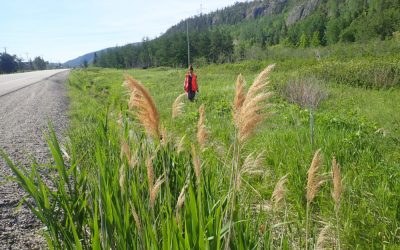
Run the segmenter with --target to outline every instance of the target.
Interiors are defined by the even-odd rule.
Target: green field
[[[165,68],[121,70],[94,68],[72,70],[68,83],[71,125],[61,150],[54,135],[50,134],[48,141],[54,157],[54,169],[47,174],[53,177],[54,189],[46,186],[35,168],[24,175],[20,172],[19,181],[36,201],[38,217],[46,224],[48,241],[54,248],[153,249],[262,249],[276,248],[291,249],[321,247],[351,249],[400,249],[400,73],[399,54],[335,56],[327,56],[317,60],[311,51],[291,58],[282,56],[264,61],[248,61],[232,64],[210,65],[194,69],[198,76],[200,91],[194,103],[184,100],[183,115],[172,119],[172,105],[176,97],[183,92],[184,68]],[[275,93],[267,101],[260,104],[266,117],[257,127],[253,136],[244,142],[239,142],[232,117],[236,78],[241,73],[247,82],[245,89],[249,88],[258,74],[271,63],[277,63],[270,76],[267,90]],[[136,116],[137,112],[128,108],[129,92],[123,84],[125,74],[138,80],[148,89],[160,114],[160,125],[163,129],[162,140],[147,135]],[[289,85],[297,84],[320,90],[325,98],[312,111],[313,123],[310,119],[310,109],[288,101]],[[324,181],[312,202],[306,199],[307,173],[314,155],[321,148],[322,161],[319,171]],[[333,156],[339,162],[343,188],[338,208],[332,196],[333,183],[331,177]],[[209,133],[205,149],[201,150],[196,136],[200,107],[205,104],[205,126]],[[279,205],[275,206],[271,196],[279,179],[288,174]],[[255,156],[262,152],[263,156],[256,162],[250,162],[256,171],[243,171],[247,155]],[[196,162],[198,158],[201,165],[201,178],[196,171]],[[232,181],[235,177],[240,179],[240,185]],[[314,127],[312,144],[310,126]],[[291,92],[300,93],[300,89],[293,88]],[[184,193],[186,200],[179,204]]]

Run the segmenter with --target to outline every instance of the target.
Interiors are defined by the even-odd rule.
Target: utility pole
[[[7,53],[6,49],[8,48],[6,47],[4,47],[4,53],[6,54]]]
[[[186,20],[187,32],[187,42],[188,56],[188,67],[190,64],[190,49],[189,40],[188,25],[188,19]]]

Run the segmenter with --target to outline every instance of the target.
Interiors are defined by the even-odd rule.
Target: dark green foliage
[[[18,66],[17,59],[15,55],[13,56],[9,54],[5,53],[1,53],[0,56],[0,73],[9,73],[16,72],[18,68]]]
[[[396,86],[400,86],[400,64],[396,62],[397,58],[392,61],[388,60],[385,61],[371,59],[367,61],[353,60],[347,63],[341,62],[328,62],[322,63],[309,69],[318,76],[326,80],[357,87],[374,88],[387,88]]]
[[[190,47],[191,62],[210,63],[221,63],[251,59],[259,60],[269,56],[265,51],[270,46],[278,44],[290,47],[315,47],[333,44],[340,42],[364,42],[374,39],[391,39],[395,31],[400,31],[400,4],[398,0],[360,0],[320,1],[314,10],[291,25],[287,25],[287,19],[293,9],[299,6],[303,2],[290,0],[284,3],[275,3],[276,7],[271,7],[270,1],[256,1],[241,3],[237,3],[232,6],[205,15],[201,14],[184,20],[167,30],[166,33],[155,39],[151,40],[145,38],[141,43],[134,45],[128,45],[111,49],[101,54],[94,66],[121,68],[144,68],[162,66],[186,66],[188,61],[187,48],[186,28],[189,27]]]
[[[48,64],[48,62],[44,61],[45,60],[41,57],[35,57],[34,61],[33,62],[33,66],[35,70],[42,70],[46,69],[46,68]]]

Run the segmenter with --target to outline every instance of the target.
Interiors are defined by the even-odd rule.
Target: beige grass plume
[[[320,168],[322,161],[321,151],[319,148],[315,153],[312,162],[308,171],[307,186],[307,193],[306,197],[308,203],[311,203],[318,191],[320,186],[324,183],[324,181],[321,177],[321,174],[318,172]]]
[[[192,151],[192,160],[194,168],[195,175],[196,177],[196,181],[197,185],[199,185],[201,181],[201,166],[200,159],[196,152],[195,146],[192,143],[191,147]]]
[[[134,167],[137,163],[138,159],[137,158],[137,152],[133,154],[131,152],[129,145],[127,141],[123,139],[121,143],[121,152],[120,157],[122,160],[124,155],[125,155],[128,161],[129,165],[130,168],[134,168]]]
[[[121,129],[123,124],[123,117],[121,111],[118,113],[118,117],[117,122],[119,128]]]
[[[159,177],[155,183],[154,182],[154,170],[152,162],[152,158],[147,158],[146,163],[147,170],[148,182],[150,198],[149,202],[150,204],[150,206],[151,210],[154,206],[157,195],[161,186],[164,181],[164,180],[163,176]]]
[[[336,226],[336,236],[335,240],[336,248],[340,250],[340,232],[339,213],[340,199],[342,192],[342,182],[341,178],[340,167],[338,163],[336,161],[335,157],[333,157],[332,162],[332,169],[333,189],[332,195],[334,202],[335,200],[335,206]]]
[[[272,96],[272,92],[265,92],[265,88],[268,84],[267,78],[272,70],[275,66],[275,64],[272,64],[262,71],[256,78],[252,85],[249,89],[246,95],[242,105],[238,111],[235,121],[235,124],[238,129],[238,138],[240,142],[244,142],[247,139],[254,133],[255,129],[260,122],[264,119],[264,115],[260,112],[266,107],[262,105],[262,102],[268,99]]]
[[[264,152],[260,152],[260,153],[256,155],[254,152],[248,155],[244,161],[244,162],[241,168],[241,173],[244,174],[251,174],[249,175],[256,174],[262,174],[264,173],[263,164],[265,159],[264,156]]]
[[[147,174],[148,180],[148,185],[150,194],[153,188],[154,182],[154,171],[152,161],[152,160],[149,156],[146,161]]]
[[[141,223],[138,215],[135,208],[134,207],[132,203],[133,202],[130,202],[131,208],[131,212],[133,217],[138,231],[140,232],[141,230]]]
[[[177,97],[173,103],[172,108],[172,118],[175,118],[179,116],[183,113],[184,105],[183,99],[186,95],[186,93],[182,93]]]
[[[119,170],[119,183],[122,194],[123,193],[125,192],[125,167],[126,166],[122,165]]]
[[[205,124],[205,109],[204,104],[202,104],[199,109],[199,118],[197,126],[197,139],[201,149],[203,150],[205,149],[208,136],[208,132],[206,127]]]
[[[167,130],[164,126],[161,126],[161,145],[165,147],[169,143],[170,137]]]
[[[182,189],[179,195],[176,206],[176,216],[177,222],[179,225],[180,221],[180,212],[184,204],[186,195],[185,195],[187,187],[188,187],[188,183],[185,183],[185,184]]]
[[[121,150],[120,158],[122,159],[124,155],[126,156],[128,160],[130,159],[131,155],[129,145],[126,140],[122,140],[121,143],[121,148],[120,152]]]
[[[244,91],[245,81],[242,75],[240,74],[239,74],[236,81],[236,88],[235,92],[234,103],[233,108],[234,108],[233,112],[234,120],[235,122],[237,120],[237,116],[239,111],[242,106],[245,99],[245,93]]]
[[[286,194],[286,188],[285,186],[287,182],[287,179],[288,173],[280,178],[275,187],[271,197],[271,200],[274,204],[274,209],[278,209],[281,205],[285,198]]]
[[[160,135],[159,126],[159,114],[154,101],[145,87],[138,81],[134,79],[129,76],[126,76],[126,86],[131,90],[131,94],[129,102],[129,109],[135,109],[137,117],[145,129],[148,135],[150,135],[158,139]]]
[[[315,249],[317,250],[328,249],[333,249],[333,245],[334,239],[332,229],[330,224],[326,224],[321,230],[319,234],[318,235]]]
[[[263,167],[263,163],[264,159],[263,156],[263,152],[262,152],[257,155],[256,156],[254,152],[251,152],[246,158],[240,169],[238,174],[236,176],[236,189],[239,190],[241,185],[242,176],[246,174],[251,175],[262,175],[264,172]]]
[[[155,203],[155,200],[158,194],[159,190],[161,186],[164,181],[164,179],[162,175],[160,178],[158,178],[151,191],[150,196],[150,208],[153,208]]]
[[[180,138],[176,138],[175,145],[175,147],[178,153],[180,153],[184,151],[185,149],[185,145],[186,135],[184,135]]]
[[[342,192],[342,186],[341,179],[340,166],[336,161],[335,156],[332,160],[332,171],[333,189],[332,196],[335,202],[337,208],[338,206],[339,208],[341,194]]]
[[[138,150],[135,150],[133,154],[131,154],[131,158],[129,160],[129,166],[132,170],[138,163],[139,159],[138,153],[139,155]]]

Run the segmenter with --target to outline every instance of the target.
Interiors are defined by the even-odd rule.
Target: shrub
[[[341,84],[345,84],[358,87],[375,88],[387,88],[400,85],[400,64],[390,60],[385,61],[377,59],[373,60],[361,60],[345,62],[338,62],[326,61],[310,69],[312,73],[327,81],[332,81]]]
[[[313,108],[313,109],[317,108],[320,102],[325,99],[328,95],[327,90],[323,86],[320,80],[313,78],[303,78],[305,79],[289,80],[289,81],[284,88],[284,94],[288,101],[296,104],[303,108]]]

